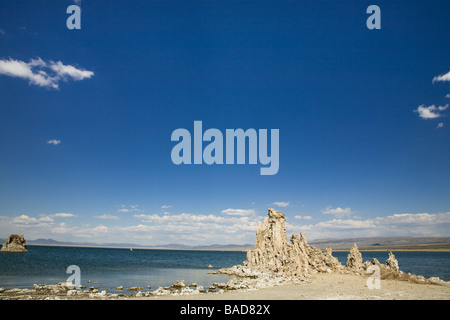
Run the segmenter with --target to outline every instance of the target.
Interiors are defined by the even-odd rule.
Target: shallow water
[[[217,275],[208,273],[219,268],[241,264],[245,257],[245,252],[174,250],[151,250],[135,249],[131,251],[127,249],[34,246],[28,246],[28,252],[22,253],[1,253],[0,258],[0,287],[7,288],[29,288],[36,284],[54,284],[65,281],[73,273],[66,273],[68,265],[77,265],[81,272],[81,285],[89,287],[93,286],[113,292],[117,286],[129,287],[140,286],[147,290],[147,285],[154,289],[160,286],[170,286],[177,280],[184,280],[187,285],[194,282],[206,288],[215,282],[223,282],[228,281],[229,277],[225,275]],[[208,269],[209,265],[213,265],[214,269]]]

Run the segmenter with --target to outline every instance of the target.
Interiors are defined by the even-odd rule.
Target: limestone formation
[[[2,246],[1,251],[4,252],[25,252],[29,251],[25,248],[26,241],[23,234],[11,234],[6,241]]]
[[[356,272],[360,271],[363,267],[363,261],[362,256],[358,248],[356,243],[354,243],[347,258],[348,259],[346,265],[347,268],[351,270]]]
[[[399,271],[400,271],[398,262],[395,256],[392,252],[389,252],[389,258],[386,260],[385,265],[394,271],[398,272]]]
[[[307,244],[305,233],[293,234],[288,242],[286,235],[284,214],[273,209],[268,209],[268,217],[257,224],[255,248],[247,251],[247,260],[241,265],[221,269],[216,272],[240,277],[240,279],[235,279],[219,287],[229,290],[243,288],[273,286],[288,283],[296,283],[308,280],[310,275],[319,272],[338,272],[365,275],[370,266],[375,265],[379,267],[382,279],[387,278],[420,281],[415,275],[407,275],[401,271],[394,255],[390,252],[385,264],[381,264],[376,258],[364,263],[356,242],[350,250],[345,268],[332,253],[332,249],[328,246],[324,252],[320,249]]]
[[[269,208],[268,211],[268,216],[264,219],[263,223],[259,222],[257,227],[256,236],[256,241],[254,249],[247,252],[247,259],[243,264],[244,268],[240,268],[240,271],[245,272],[268,272],[296,277],[303,277],[313,272],[330,272],[342,268],[342,266],[336,258],[332,256],[330,248],[325,253],[321,250],[307,244],[305,233],[293,234],[290,239],[290,244],[287,240],[285,225],[285,215],[279,211]]]

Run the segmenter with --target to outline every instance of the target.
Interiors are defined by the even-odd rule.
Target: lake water
[[[218,251],[175,250],[153,250],[135,249],[131,252],[129,249],[41,246],[27,246],[28,252],[22,253],[0,253],[0,288],[29,288],[36,284],[54,284],[65,281],[71,275],[66,272],[69,265],[77,265],[81,272],[81,285],[89,287],[93,286],[113,292],[118,285],[126,288],[140,286],[147,290],[147,286],[151,286],[152,290],[162,286],[170,286],[177,280],[184,280],[187,285],[194,282],[206,289],[214,282],[227,282],[230,276],[210,274],[208,272],[242,263],[246,257],[246,252]],[[209,265],[213,265],[214,269],[208,269]]]
[[[225,275],[207,274],[210,272],[225,267],[241,264],[246,258],[246,253],[237,251],[162,250],[126,249],[103,248],[60,247],[42,246],[27,246],[28,252],[24,253],[0,253],[0,288],[32,288],[33,284],[54,284],[65,281],[71,274],[66,273],[68,265],[77,265],[81,272],[81,285],[88,287],[92,286],[111,292],[116,292],[115,288],[122,285],[124,289],[135,286],[140,286],[147,290],[147,286],[151,286],[152,290],[162,286],[170,286],[177,280],[184,280],[185,284],[196,283],[206,288],[215,282],[227,282],[230,278]],[[437,276],[446,281],[450,281],[450,252],[394,252],[401,270],[428,277]],[[383,264],[388,257],[388,252],[362,252],[364,261],[376,258]],[[333,252],[333,256],[337,257],[342,264],[346,264],[348,252]],[[215,268],[209,269],[209,264]]]

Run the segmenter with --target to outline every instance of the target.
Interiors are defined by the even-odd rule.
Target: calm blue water
[[[207,288],[214,282],[225,282],[229,280],[229,276],[208,274],[211,270],[241,264],[246,258],[246,252],[177,250],[150,250],[136,249],[132,251],[126,249],[35,246],[27,246],[28,252],[22,253],[0,253],[0,288],[29,288],[36,284],[54,284],[65,281],[71,275],[66,273],[67,267],[74,264],[81,268],[81,285],[88,287],[92,286],[114,292],[117,286],[123,286],[124,289],[135,286],[140,286],[147,290],[147,286],[151,286],[152,290],[162,286],[170,286],[177,280],[185,280],[185,284],[196,283]],[[212,265],[214,269],[209,269],[208,265]],[[122,293],[127,293],[125,289]]]
[[[125,289],[134,286],[140,286],[146,289],[148,285],[155,289],[160,286],[170,286],[177,280],[183,279],[187,285],[194,282],[207,288],[214,282],[228,282],[229,276],[208,274],[210,263],[215,269],[241,264],[246,258],[246,252],[222,251],[160,250],[125,249],[28,246],[28,253],[0,253],[0,288],[30,288],[35,284],[54,284],[65,281],[70,276],[66,272],[68,266],[73,265],[79,266],[81,271],[81,284],[88,287],[93,286],[98,286],[100,290],[106,289],[110,292],[115,292],[115,287],[123,285]],[[446,281],[450,281],[450,252],[394,252],[402,270],[427,277],[437,276]],[[362,252],[364,261],[376,258],[383,264],[388,257],[388,252]],[[342,264],[346,264],[348,252],[332,252]]]

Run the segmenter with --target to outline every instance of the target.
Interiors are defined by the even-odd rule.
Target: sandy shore
[[[396,280],[381,280],[380,289],[369,289],[366,284],[367,277],[349,274],[327,274],[321,273],[313,276],[310,282],[299,284],[291,284],[262,289],[247,291],[226,291],[220,294],[212,294],[177,296],[166,296],[144,297],[140,299],[166,299],[177,300],[181,299],[208,300],[450,300],[450,284],[441,285],[423,284],[419,284]]]
[[[209,293],[178,295],[152,295],[148,296],[124,295],[119,296],[106,294],[68,294],[66,290],[54,290],[49,291],[21,289],[0,291],[0,300],[120,300],[450,300],[450,283],[446,282],[442,284],[420,284],[397,280],[381,280],[380,289],[369,289],[366,284],[367,276],[349,274],[327,273],[319,273],[312,276],[310,281],[298,284],[289,284],[261,289],[241,290],[227,290],[215,293]]]

